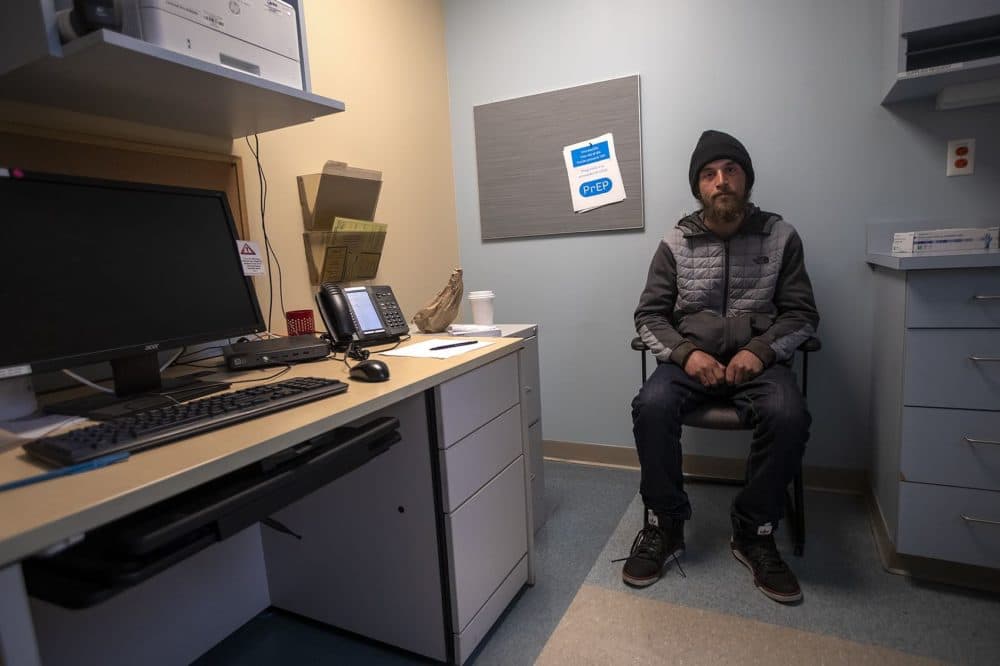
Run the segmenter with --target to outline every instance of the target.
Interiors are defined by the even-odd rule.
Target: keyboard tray
[[[82,542],[49,557],[36,556],[22,562],[27,591],[33,596],[67,608],[83,608],[95,605],[157,574],[214,543],[227,538],[364,464],[400,441],[399,420],[393,417],[380,417],[360,427],[345,426],[323,434],[255,463],[89,532]]]

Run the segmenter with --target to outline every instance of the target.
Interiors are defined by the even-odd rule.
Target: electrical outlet
[[[974,171],[975,143],[975,139],[961,139],[948,141],[946,176],[972,175]]]

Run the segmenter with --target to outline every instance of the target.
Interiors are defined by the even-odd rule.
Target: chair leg
[[[795,511],[794,515],[795,525],[795,539],[794,554],[797,556],[802,556],[804,551],[805,533],[804,503],[802,474],[801,469],[795,476],[793,483],[795,498]]]
[[[793,489],[785,488],[785,500],[786,508],[785,512],[787,529],[789,530],[793,547],[797,547],[799,540],[798,531],[797,508],[794,499],[794,494]]]
[[[791,491],[786,488],[785,495],[787,523],[789,527],[792,538],[794,554],[801,557],[804,550],[804,510],[801,471],[794,478]]]

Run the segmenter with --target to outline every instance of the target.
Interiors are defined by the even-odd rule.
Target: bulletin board
[[[481,229],[482,240],[629,229],[640,229],[644,227],[639,76],[633,75],[474,107]],[[612,133],[626,196],[625,200],[581,213],[574,213],[568,176],[562,148],[606,134]]]

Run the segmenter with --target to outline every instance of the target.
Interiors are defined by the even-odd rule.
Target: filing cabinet
[[[264,541],[270,596],[275,606],[443,661],[450,642],[456,663],[465,662],[521,588],[529,582],[531,541],[518,354],[512,353],[445,381],[386,410],[401,421],[402,442],[363,468],[275,514],[275,519],[293,527],[304,538],[297,540],[266,532]],[[350,506],[347,512],[329,511],[339,506]],[[350,603],[330,603],[331,599],[351,599]]]
[[[439,461],[450,579],[452,626],[457,662],[464,662],[528,578],[528,539],[525,446],[518,355],[510,355],[442,384],[435,390],[438,409]]]
[[[524,348],[519,353],[519,364],[521,383],[521,401],[525,423],[527,428],[529,474],[531,489],[533,512],[533,526],[536,533],[545,522],[547,514],[544,495],[543,435],[542,430],[538,326],[533,324],[501,324],[500,328],[504,337],[518,337],[524,340]]]
[[[898,270],[874,267],[875,305],[872,368],[873,477],[876,500],[897,553],[1000,569],[1000,268],[973,268]]]

